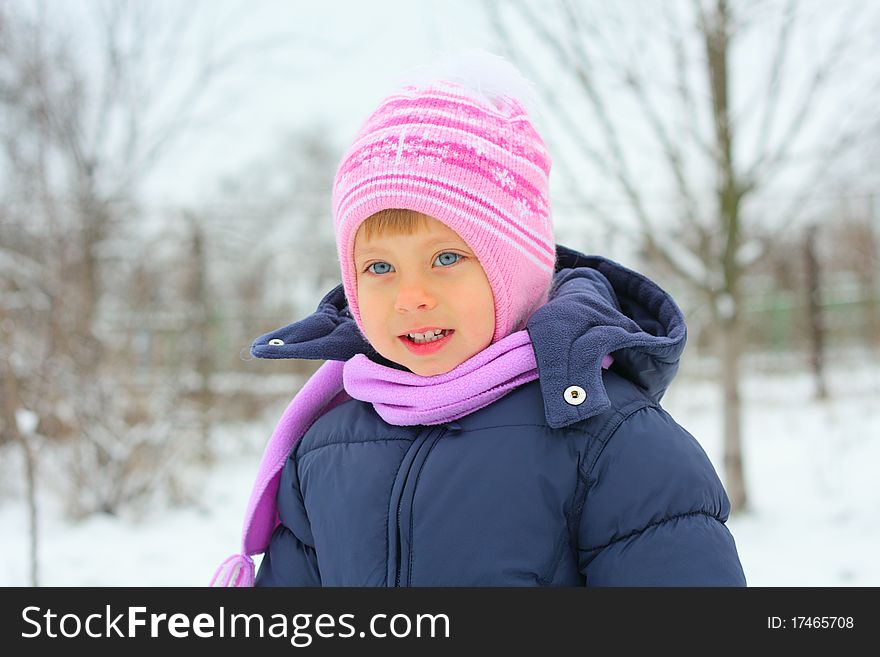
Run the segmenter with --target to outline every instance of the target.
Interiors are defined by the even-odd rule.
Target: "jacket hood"
[[[602,378],[601,360],[609,353],[614,359],[611,370],[634,383],[658,403],[677,372],[686,341],[686,326],[682,312],[669,294],[648,278],[613,261],[599,256],[589,256],[557,244],[556,268],[548,302],[533,312],[526,325],[535,352],[546,415],[551,426],[560,427],[591,417],[608,408],[610,403]],[[303,319],[260,336],[252,344],[251,351],[254,357],[346,361],[360,352],[379,364],[404,371],[408,369],[381,356],[362,335],[349,310],[341,283],[324,296],[315,312]],[[571,386],[580,386],[586,393],[586,400],[577,406],[569,404],[564,393]]]

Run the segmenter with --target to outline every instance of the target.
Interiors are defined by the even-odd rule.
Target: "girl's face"
[[[411,235],[381,235],[368,241],[360,228],[355,236],[354,257],[357,274],[357,301],[367,339],[382,356],[422,376],[431,376],[446,373],[489,346],[495,327],[493,294],[485,273],[473,252],[459,235],[441,222],[429,217],[428,228]],[[452,333],[433,344],[420,345],[410,340],[406,333],[427,331],[435,329],[451,329]]]

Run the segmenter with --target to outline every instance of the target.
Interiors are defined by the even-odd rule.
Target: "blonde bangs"
[[[366,241],[378,237],[388,235],[411,235],[421,230],[428,228],[428,216],[415,211],[399,208],[390,208],[378,212],[365,219],[357,231],[363,230]]]

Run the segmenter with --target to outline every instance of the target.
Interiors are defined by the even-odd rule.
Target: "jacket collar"
[[[677,372],[680,358],[686,342],[686,327],[683,314],[670,295],[645,276],[603,257],[589,256],[557,244],[557,263],[549,301],[534,312],[527,325],[539,367],[540,381],[548,423],[556,428],[592,417],[611,405],[602,378],[601,363],[606,353],[613,356],[612,370],[642,388],[649,397],[658,403]],[[574,406],[566,400],[565,392],[571,385],[585,389],[586,400]]]
[[[683,315],[671,296],[645,276],[601,256],[589,256],[557,244],[557,263],[548,302],[533,313],[526,326],[535,352],[547,421],[552,427],[563,427],[596,415],[609,407],[610,403],[602,378],[601,364],[605,355],[611,354],[614,359],[611,369],[640,387],[658,403],[676,373],[686,341],[686,327]],[[408,368],[388,360],[375,351],[361,333],[349,310],[341,283],[324,296],[315,312],[303,319],[263,335],[254,341],[250,352],[257,358],[329,360],[347,361],[356,354],[363,354],[376,363],[408,372]],[[586,400],[577,405],[570,403],[566,392],[573,385],[585,390]]]

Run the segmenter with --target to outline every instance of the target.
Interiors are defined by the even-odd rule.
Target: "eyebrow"
[[[423,247],[442,244],[448,244],[455,245],[460,247],[461,243],[457,241],[453,240],[434,238],[436,239],[428,239],[419,245]],[[383,247],[374,246],[362,249],[359,254],[361,257],[375,253],[382,253],[389,250]]]

